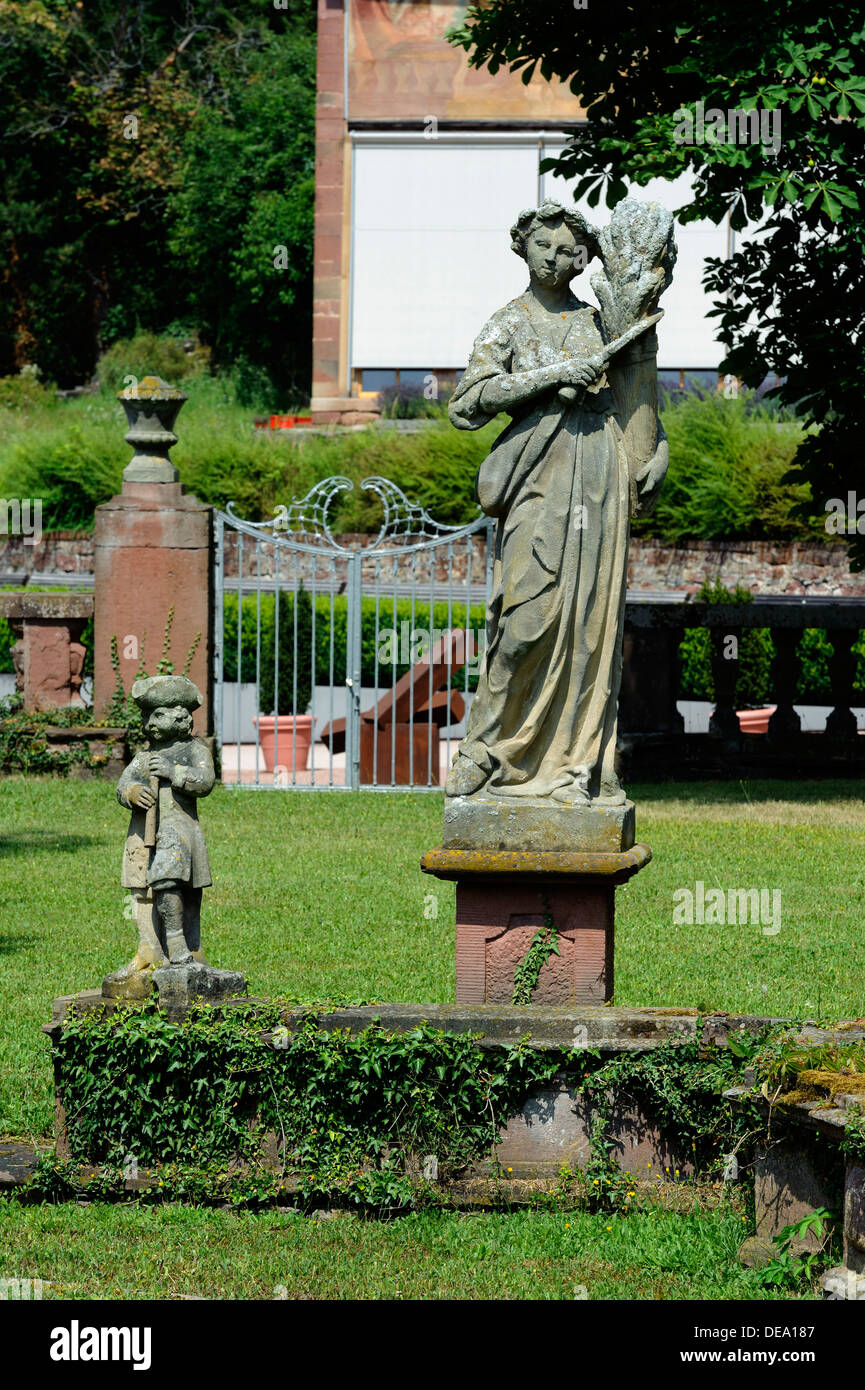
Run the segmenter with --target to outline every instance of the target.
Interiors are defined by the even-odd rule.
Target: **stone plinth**
[[[594,1116],[591,1105],[564,1078],[555,1078],[532,1094],[519,1114],[510,1119],[493,1154],[490,1166],[504,1170],[513,1178],[555,1175],[565,1164],[573,1170],[585,1169],[591,1158],[591,1133]],[[681,1177],[693,1177],[693,1164],[683,1148],[665,1138],[657,1119],[641,1108],[623,1101],[614,1105],[605,1118],[605,1137],[609,1144],[609,1154],[620,1170],[660,1182],[677,1173]],[[582,1025],[575,1024],[573,1029],[579,1037]]]
[[[195,961],[182,965],[165,964],[153,971],[153,982],[158,992],[160,1006],[164,1008],[169,1018],[183,1016],[191,1004],[197,1001],[219,1003],[246,995],[247,985],[245,977],[239,972],[217,969],[205,964]]]
[[[121,673],[128,693],[139,666],[142,643],[147,671],[155,671],[160,656],[164,630],[172,604],[171,656],[177,670],[182,669],[197,634],[201,634],[188,674],[205,695],[204,705],[196,714],[195,731],[208,734],[211,723],[211,599],[212,533],[211,508],[186,495],[178,483],[124,482],[122,494],[96,509],[94,557],[96,598],[94,674],[94,708],[100,715],[111,698],[116,681],[111,665],[111,638],[117,637]]]
[[[467,850],[444,847],[427,852],[421,860],[422,871],[456,882],[456,995],[458,1004],[510,1004],[513,998],[515,969],[525,957],[535,935],[551,917],[557,931],[559,955],[552,953],[542,967],[532,997],[532,1004],[566,1006],[604,1004],[613,998],[614,948],[614,888],[638,872],[652,857],[646,845],[636,844],[627,850],[618,852],[569,851]]]
[[[592,803],[564,805],[545,797],[521,797],[476,793],[470,796],[447,797],[445,803],[442,848],[498,851],[517,848],[551,852],[571,852],[575,846],[590,852],[615,853],[631,849],[635,841],[635,808],[631,801],[618,806]]]

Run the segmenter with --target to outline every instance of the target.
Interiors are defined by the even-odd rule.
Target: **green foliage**
[[[779,0],[720,6],[713,0],[674,0],[665,6],[587,7],[578,25],[562,23],[563,5],[539,6],[535,0],[488,0],[453,28],[452,41],[466,49],[474,66],[503,67],[566,82],[588,116],[561,158],[543,164],[575,182],[574,195],[595,207],[603,193],[609,207],[626,194],[626,183],[691,175],[690,199],[677,213],[682,221],[727,219],[738,233],[760,223],[760,237],[743,237],[731,260],[710,259],[703,282],[714,295],[719,341],[733,346],[721,367],[757,388],[769,372],[781,379],[777,397],[815,422],[795,458],[796,482],[809,482],[816,508],[859,487],[865,415],[861,384],[865,370],[862,306],[865,292],[865,29],[838,0],[814,10]],[[709,110],[763,112],[773,123],[767,140],[686,139],[684,112],[694,119],[699,101]],[[865,559],[865,543],[858,535],[850,540],[857,563]]]
[[[304,1199],[336,1199],[379,1208],[412,1206],[422,1194],[421,1175],[427,1156],[436,1156],[439,1181],[448,1181],[490,1153],[506,1120],[519,1111],[532,1090],[561,1074],[585,1099],[592,1117],[591,1159],[582,1182],[592,1210],[634,1210],[634,1175],[621,1173],[611,1158],[614,1140],[605,1133],[613,1107],[640,1106],[657,1121],[672,1151],[684,1153],[703,1176],[719,1172],[723,1156],[747,1141],[751,1119],[723,1098],[763,1038],[749,1038],[742,1053],[687,1043],[618,1056],[605,1064],[594,1050],[560,1053],[508,1047],[489,1051],[470,1034],[448,1035],[424,1025],[393,1036],[375,1024],[354,1035],[320,1029],[315,1005],[292,1033],[282,1025],[279,1004],[255,1005],[225,1013],[200,1005],[179,1024],[169,1023],[154,1004],[114,1012],[92,1011],[69,1017],[54,1048],[59,1091],[66,1112],[71,1157],[116,1167],[132,1154],[141,1168],[159,1164],[166,1195],[176,1195],[176,1182],[210,1166],[218,1172],[240,1160],[254,1167],[261,1162],[267,1132],[279,1136],[282,1177],[234,1195],[240,1202],[274,1200],[282,1183],[292,1182]],[[162,1165],[176,1165],[175,1177],[164,1175]]]
[[[260,1156],[265,1131],[275,1132],[282,1141],[283,1169],[299,1176],[304,1199],[325,1196],[376,1207],[407,1207],[416,1202],[425,1155],[436,1155],[440,1179],[460,1171],[489,1151],[506,1119],[519,1110],[531,1086],[552,1077],[558,1060],[519,1047],[488,1054],[469,1034],[451,1036],[424,1026],[394,1037],[373,1026],[356,1035],[320,1030],[312,1013],[293,1036],[280,1029],[278,1007],[236,1009],[223,1017],[206,1006],[194,1011],[179,1025],[169,1023],[154,1005],[103,1015],[100,1010],[70,1018],[54,1048],[72,1156],[119,1164],[131,1152],[140,1164],[175,1163],[198,1168],[238,1156],[251,1161]]]
[[[455,430],[444,416],[417,434],[370,429],[338,435],[296,436],[293,431],[275,432],[253,429],[250,411],[239,403],[245,391],[266,409],[267,390],[248,363],[216,377],[197,370],[182,379],[189,398],[178,420],[179,440],[172,453],[186,486],[203,501],[223,507],[231,500],[240,516],[264,520],[276,508],[330,475],[347,476],[355,486],[335,499],[333,515],[336,531],[378,531],[383,517],[377,499],[358,486],[365,476],[386,475],[441,522],[463,525],[479,516],[474,487],[477,470],[506,421],[502,418],[475,432]],[[808,493],[779,481],[793,456],[803,427],[776,411],[711,394],[701,398],[694,394],[666,403],[661,414],[671,442],[671,464],[656,512],[634,524],[638,534],[653,534],[666,543],[740,535],[751,538],[826,539],[825,532],[793,515],[792,506]],[[119,491],[122,470],[128,459],[123,411],[107,386],[99,395],[66,402],[58,408],[8,412],[6,436],[0,439],[0,495],[46,497],[44,526],[91,525],[93,507]],[[129,358],[120,358],[117,370],[125,373]]]
[[[590,1203],[598,1210],[633,1209],[635,1193],[631,1174],[623,1174],[611,1156],[614,1142],[605,1132],[613,1109],[628,1105],[641,1109],[656,1121],[670,1151],[690,1162],[698,1174],[720,1177],[725,1157],[747,1144],[753,1125],[752,1117],[725,1098],[724,1092],[736,1084],[744,1066],[764,1042],[768,1029],[741,1039],[739,1047],[719,1049],[695,1043],[673,1043],[634,1054],[624,1053],[586,1073],[582,1086],[591,1109],[590,1160],[586,1170],[586,1188]],[[675,1181],[679,1174],[674,1167],[667,1180]]]
[[[804,538],[808,536],[825,545],[826,535],[820,518],[805,524],[795,509],[806,507],[811,494],[803,483],[791,487],[787,475],[804,435],[803,424],[789,412],[781,412],[745,393],[729,400],[718,392],[693,390],[663,405],[660,416],[669,440],[670,465],[653,514],[635,521],[634,534],[650,534],[671,545],[692,539],[745,538]]]
[[[221,101],[205,103],[193,125],[184,151],[182,179],[170,200],[170,248],[188,273],[188,304],[197,321],[205,327],[218,362],[237,361],[240,399],[262,405],[275,380],[287,405],[308,400],[312,256],[313,247],[315,40],[313,6],[292,7],[289,31],[263,36],[241,61],[220,61]]]
[[[768,629],[746,628],[739,634],[738,675],[735,694],[737,707],[761,706],[771,702],[773,691],[772,668],[775,649]],[[828,664],[834,649],[822,629],[804,629],[797,648],[800,670],[796,688],[797,700],[804,702],[831,703],[831,684]],[[681,689],[684,698],[714,701],[715,695],[712,668],[712,638],[709,628],[688,628],[678,651],[682,665]],[[694,600],[714,604],[749,603],[754,596],[739,584],[729,589],[717,578],[704,581]],[[865,633],[861,633],[853,647],[857,658],[854,689],[857,693],[865,693]]]
[[[140,744],[145,738],[142,712],[127,690],[122,676],[117,637],[113,634],[110,639],[110,661],[115,679],[111,698],[105,710],[104,718],[107,723],[126,728],[129,740],[134,745]],[[171,656],[171,633],[175,609],[173,603],[169,608],[163,632],[161,651],[154,675],[170,675],[175,673],[175,664]],[[145,652],[147,635],[143,633],[139,649],[139,663],[132,681],[148,677]],[[193,658],[201,639],[200,631],[195,636],[187,652],[181,674],[188,675]]]
[[[851,1108],[844,1136],[840,1145],[840,1149],[847,1159],[861,1166],[865,1166],[865,1111],[860,1103]]]
[[[773,1239],[779,1251],[756,1275],[759,1284],[766,1287],[784,1288],[797,1292],[811,1287],[816,1276],[828,1263],[827,1253],[832,1233],[833,1213],[823,1207],[805,1216],[800,1221],[784,1227]],[[793,1242],[800,1242],[812,1233],[822,1242],[818,1250],[792,1253]]]
[[[301,584],[296,594],[277,590],[271,608],[273,622],[262,632],[260,700],[261,711],[266,714],[293,715],[306,713],[313,696],[314,627],[312,597]]]
[[[174,385],[196,369],[196,362],[192,355],[185,352],[181,341],[175,337],[142,331],[131,338],[117,340],[98,360],[96,373],[101,385],[111,392],[117,393],[126,386],[125,378],[131,375],[138,379],[153,374]]]
[[[540,973],[552,954],[561,955],[558,932],[553,917],[549,900],[545,895],[542,900],[544,908],[544,924],[533,936],[525,955],[515,969],[512,1003],[516,1005],[526,1005],[530,1004],[539,979]]]
[[[768,629],[743,629],[740,635],[736,692],[736,706],[765,704],[770,697],[772,689],[771,671],[774,649]],[[713,649],[711,630],[707,628],[688,629],[679,650],[682,663],[682,693],[687,698],[714,700],[715,696],[711,662]],[[753,596],[750,591],[738,585],[729,590],[718,580],[706,580],[695,596],[696,601],[714,604],[736,604],[752,602]]]
[[[20,696],[15,695],[0,701],[0,773],[51,774],[66,778],[74,768],[100,769],[107,761],[104,755],[92,753],[87,741],[76,742],[65,752],[50,746],[45,734],[46,726],[67,727],[93,726],[92,712],[87,708],[69,707],[45,711],[23,711]]]
[[[16,375],[0,377],[0,411],[6,410],[27,411],[37,407],[45,409],[51,409],[56,404],[56,394],[55,389],[40,382],[38,368],[31,365],[23,367]]]
[[[162,332],[178,319],[200,329],[221,365],[243,356],[290,398],[308,392],[316,8],[314,0],[294,0],[288,13],[262,0],[254,0],[240,9],[221,0],[167,6],[144,0],[127,16],[110,0],[88,3],[25,1],[0,6],[0,248],[6,269],[0,307],[0,374],[33,362],[66,386],[87,378],[107,345],[143,332]],[[275,244],[286,246],[285,270],[274,269]]]
[[[412,631],[466,627],[466,604],[439,601],[432,605],[433,621],[430,625],[430,606],[407,598],[383,598],[377,609],[375,597],[365,597],[362,602],[361,668],[363,685],[387,688],[410,669],[412,661],[390,664],[385,629],[395,630],[399,644],[395,656],[401,657],[402,623],[408,624],[409,640]],[[346,680],[347,626],[348,607],[345,595],[318,595],[315,600],[315,684],[330,685],[330,662],[333,657],[333,683],[340,686]],[[265,697],[273,700],[274,594],[262,594],[259,620],[257,596],[248,595],[242,599],[241,654],[241,681],[255,683],[258,633],[260,624],[262,710]],[[236,593],[224,593],[224,680],[233,682],[238,679],[237,634],[238,601]],[[280,688],[293,671],[293,594],[282,593],[285,615],[280,617],[280,646],[290,643],[280,656]],[[475,652],[480,651],[485,625],[485,612],[482,605],[469,606],[469,623],[475,633]],[[461,690],[465,688],[464,668],[454,667],[452,684]],[[470,670],[468,689],[476,688],[477,672]],[[418,655],[423,649],[419,639],[415,650]],[[411,641],[406,654],[412,656]],[[299,634],[304,624],[298,623]]]

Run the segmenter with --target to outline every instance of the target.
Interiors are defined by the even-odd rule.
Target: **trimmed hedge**
[[[362,601],[361,671],[363,685],[376,685],[376,650],[383,654],[386,628],[402,634],[402,624],[407,624],[407,656],[412,657],[411,631],[466,627],[466,605],[454,602],[449,609],[446,601],[434,603],[432,625],[429,604],[415,603],[413,614],[411,599],[382,600],[378,608],[378,627],[376,623],[376,599],[366,596]],[[315,684],[329,684],[332,644],[334,684],[341,685],[346,681],[347,623],[348,609],[346,596],[315,596]],[[252,595],[243,598],[241,633],[241,682],[256,682],[257,620],[257,597]],[[262,704],[267,690],[272,692],[274,639],[274,594],[261,595],[260,635]],[[226,682],[238,680],[237,637],[238,595],[226,592],[224,600],[224,641],[223,672]],[[293,648],[293,594],[283,594],[280,609],[281,647],[280,686],[294,674],[290,650],[283,648],[283,633],[287,633]],[[469,625],[475,630],[476,651],[482,642],[486,616],[483,605],[475,604],[469,608]],[[378,663],[378,686],[389,686],[394,678],[391,664]],[[396,661],[396,680],[409,670],[413,662]],[[463,669],[454,668],[454,685],[465,688]],[[414,661],[424,654],[420,637],[414,643]],[[476,673],[469,670],[469,690],[476,689]],[[397,645],[396,656],[404,655]]]

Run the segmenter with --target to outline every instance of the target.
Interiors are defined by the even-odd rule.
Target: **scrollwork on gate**
[[[277,506],[273,518],[263,522],[248,522],[236,515],[232,503],[227,504],[226,515],[234,522],[276,538],[284,535],[312,539],[344,554],[362,548],[365,553],[391,547],[397,548],[463,536],[477,529],[483,517],[466,525],[450,526],[435,520],[422,505],[411,501],[395,482],[377,475],[366,477],[360,483],[361,489],[374,493],[380,501],[384,515],[378,535],[364,547],[348,547],[341,544],[334,533],[331,509],[337,495],[355,489],[353,481],[339,474],[315,483],[304,497]]]

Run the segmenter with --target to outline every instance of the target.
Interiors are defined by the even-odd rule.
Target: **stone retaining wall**
[[[662,545],[650,538],[634,538],[631,542],[628,583],[631,590],[696,590],[705,580],[719,578],[729,587],[738,584],[762,594],[865,596],[865,574],[851,574],[845,543],[821,545],[798,542],[742,541],[691,541],[674,547]],[[93,572],[93,533],[84,531],[45,532],[37,546],[25,545],[23,537],[4,537],[0,543],[0,582],[37,583],[42,575],[90,576]],[[473,559],[473,577],[483,577],[484,540],[477,537]],[[362,544],[368,537],[349,535],[337,537],[342,545]]]

